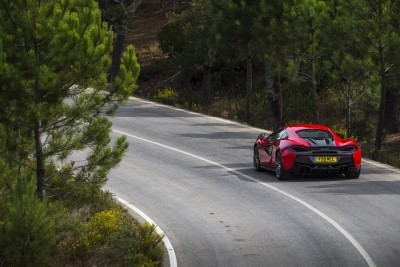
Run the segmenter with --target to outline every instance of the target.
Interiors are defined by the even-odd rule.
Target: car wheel
[[[345,176],[347,177],[345,178],[352,179],[357,179],[359,178],[361,171],[361,167],[359,170],[353,169],[351,169],[347,172]]]
[[[282,160],[280,152],[278,151],[276,155],[276,176],[278,180],[285,180],[291,178],[291,172],[285,171],[282,162]]]
[[[259,172],[263,170],[262,169],[260,163],[259,157],[258,148],[257,146],[254,146],[254,153],[253,160],[253,164],[255,171]]]

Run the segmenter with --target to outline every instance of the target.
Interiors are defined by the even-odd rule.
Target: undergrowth
[[[0,197],[5,200],[0,210],[0,266],[149,266],[160,266],[164,251],[161,245],[162,237],[157,234],[154,226],[147,223],[140,224],[128,215],[123,206],[116,201],[111,193],[102,190],[98,184],[87,182],[78,182],[73,179],[69,179],[63,183],[56,179],[49,185],[49,192],[54,193],[41,203],[36,196],[33,182],[22,184],[18,183],[10,186],[10,182],[0,183]],[[19,181],[25,181],[26,177],[20,177]]]

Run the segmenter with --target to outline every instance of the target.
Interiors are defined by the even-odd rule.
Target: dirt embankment
[[[162,53],[159,48],[159,44],[157,39],[157,35],[167,20],[166,16],[167,10],[160,0],[143,0],[135,14],[131,23],[129,32],[126,37],[126,44],[134,44],[135,46],[139,62],[142,68],[151,65],[153,61],[162,57]]]

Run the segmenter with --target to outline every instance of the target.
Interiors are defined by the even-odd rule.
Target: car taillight
[[[289,151],[294,152],[306,152],[310,151],[310,149],[306,147],[302,146],[291,146],[287,148]]]
[[[351,146],[346,146],[340,149],[341,151],[346,152],[355,152],[357,149],[357,147],[350,145]]]

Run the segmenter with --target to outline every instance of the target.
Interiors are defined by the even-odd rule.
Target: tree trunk
[[[126,35],[126,29],[123,27],[117,31],[117,38],[114,44],[112,55],[112,64],[110,69],[108,78],[108,82],[113,82],[119,71],[120,64],[124,46]]]
[[[316,72],[315,59],[315,49],[314,44],[315,46],[314,33],[315,35],[313,23],[311,21],[311,38],[312,42],[311,46],[312,66],[312,87],[313,105],[314,115],[316,123],[320,123],[320,118],[318,102],[317,85],[317,80],[316,76],[317,76]]]
[[[43,148],[41,141],[41,121],[37,114],[34,120],[34,137],[35,141],[36,173],[36,183],[37,187],[36,190],[38,197],[43,201],[45,197],[45,181],[44,183],[45,172]],[[41,90],[41,86],[40,81],[37,76],[35,79],[35,98],[37,102],[40,102],[40,99],[42,99]],[[40,62],[39,53],[39,44],[34,42],[36,62]]]
[[[210,66],[207,64],[205,64],[204,67],[204,73],[203,78],[202,85],[204,96],[204,100],[205,104],[209,104],[210,102],[210,96],[211,78],[211,66]]]
[[[346,117],[346,124],[347,136],[350,136],[351,126],[351,105],[352,97],[351,86],[352,85],[348,84],[347,89],[347,97],[346,110],[347,108]]]
[[[377,126],[375,138],[375,152],[379,152],[383,143],[385,136],[383,124],[385,109],[385,92],[384,81],[381,81],[381,96],[379,112]]]
[[[375,140],[375,149],[374,158],[379,153],[385,137],[384,124],[385,105],[386,103],[385,96],[386,98],[386,78],[385,67],[384,48],[380,39],[379,49],[379,53],[380,75],[380,87],[381,91],[380,96],[380,103],[378,119]]]
[[[296,121],[298,118],[298,111],[299,113],[298,108],[298,86],[297,81],[293,86],[293,119]]]
[[[246,75],[246,121],[249,122],[250,120],[251,99],[252,91],[252,59],[250,53],[250,49],[248,46],[247,57],[246,55],[247,60]]]
[[[204,100],[207,105],[210,102],[211,90],[211,70],[215,60],[215,51],[211,48],[209,48],[204,66],[204,72],[202,84],[202,87],[204,95]]]
[[[399,105],[400,99],[399,95],[392,92],[392,90],[397,90],[393,88],[391,91],[388,87],[386,93],[385,99],[386,103],[385,104],[384,125],[384,129],[386,129],[387,133],[393,133],[398,132],[400,127],[399,122],[399,118],[396,117],[399,111]]]
[[[312,60],[312,87],[313,105],[314,115],[316,123],[318,123],[320,122],[320,118],[318,102],[317,83],[316,77],[315,62],[314,57]]]
[[[279,126],[280,122],[279,116],[280,118],[279,112],[280,108],[279,101],[276,96],[274,86],[274,75],[271,64],[268,61],[266,57],[264,59],[265,75],[265,79],[266,93],[266,97],[271,107],[271,111],[274,117],[276,125]]]
[[[38,197],[42,200],[45,198],[45,183],[44,179],[45,175],[45,169],[44,162],[43,149],[41,141],[41,135],[40,131],[41,123],[40,121],[36,121],[34,127],[34,133],[36,152],[36,174],[37,184],[36,182],[37,187],[36,189]]]
[[[313,77],[312,83],[312,89],[313,101],[313,105],[314,115],[316,123],[318,123],[320,122],[320,118],[318,102],[317,84],[315,77]],[[313,70],[314,68],[314,62],[313,64]],[[313,72],[313,76],[314,76],[314,70]]]
[[[278,127],[284,126],[283,125],[283,94],[282,89],[281,76],[280,65],[278,62],[278,81],[279,99],[279,114]]]

